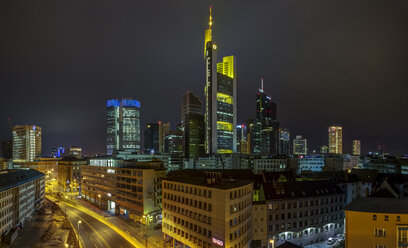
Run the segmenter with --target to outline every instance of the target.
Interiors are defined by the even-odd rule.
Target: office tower
[[[180,130],[171,130],[166,136],[164,142],[165,143],[165,147],[164,151],[165,153],[169,153],[173,155],[177,155],[182,156],[183,154],[183,132]]]
[[[53,148],[52,150],[52,154],[51,154],[53,158],[62,158],[65,154],[65,148],[63,147],[59,147],[57,148]]]
[[[40,127],[33,125],[17,125],[12,128],[13,155],[13,160],[28,161],[32,161],[37,158],[41,156],[41,137],[42,132]]]
[[[290,155],[290,130],[286,129],[279,129],[279,155]]]
[[[236,140],[237,148],[237,152],[240,153],[246,154],[248,153],[247,148],[247,127],[243,124],[239,125],[238,124],[236,128],[237,138],[237,142]]]
[[[77,146],[71,146],[69,150],[69,153],[70,157],[74,157],[79,159],[82,158],[82,148]]]
[[[271,155],[275,156],[278,154],[279,124],[277,120],[277,108],[276,104],[272,101],[271,97],[266,94],[263,89],[263,77],[261,80],[261,87],[257,94],[256,111],[256,119],[257,123],[260,123],[260,131],[256,133],[260,136],[260,153],[264,155]]]
[[[159,121],[159,153],[164,153],[165,147],[165,138],[170,132],[170,122],[164,123],[163,123]]]
[[[328,152],[328,147],[326,145],[322,145],[324,146],[321,146],[320,152],[322,153],[320,154],[327,154]]]
[[[120,151],[135,153],[140,153],[140,102],[136,100],[125,98],[121,99],[112,99],[107,101],[107,154],[111,155]]]
[[[159,153],[159,123],[149,123],[146,128],[144,132],[144,148],[145,154],[155,154]]]
[[[236,118],[237,114],[236,103],[236,61],[234,56],[228,56],[223,58],[222,62],[217,63],[217,45],[212,39],[212,24],[211,7],[210,10],[210,16],[209,27],[205,32],[205,47],[204,56],[206,68],[205,101],[206,99],[205,112],[205,145],[206,153],[210,154],[223,153],[231,153],[236,152]]]
[[[1,146],[2,144],[2,154],[3,158],[9,159],[12,158],[12,140],[4,140],[6,141],[2,141]]]
[[[253,152],[253,143],[254,121],[253,119],[247,119],[245,123],[246,123],[247,131],[247,143],[246,154],[252,154]]]
[[[357,156],[361,155],[361,144],[360,140],[353,140],[352,143],[352,154],[355,155],[359,155]]]
[[[205,153],[205,149],[204,145],[205,141],[205,127],[204,116],[202,113],[202,103],[197,95],[196,97],[192,92],[188,91],[183,95],[182,104],[182,110],[181,108],[182,116],[183,144],[184,156],[188,158],[192,158],[196,159],[201,156]]]
[[[342,128],[341,126],[337,126],[331,125],[333,126],[329,126],[328,134],[329,136],[329,153],[332,154],[342,154]]]
[[[293,154],[296,155],[307,155],[307,139],[302,137],[301,135],[297,135],[295,139],[293,141]]]

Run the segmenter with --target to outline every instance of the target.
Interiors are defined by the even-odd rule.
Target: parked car
[[[336,243],[337,241],[337,239],[333,237],[331,237],[327,240],[326,244],[327,242],[327,245],[332,245]]]
[[[343,234],[337,234],[335,238],[339,241],[345,240],[345,235]]]
[[[158,224],[154,226],[154,230],[157,230],[162,228],[162,224]]]

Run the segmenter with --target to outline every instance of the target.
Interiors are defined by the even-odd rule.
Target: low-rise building
[[[57,162],[58,170],[57,183],[59,187],[62,191],[69,192],[77,192],[80,190],[81,172],[81,166],[87,164],[87,160],[81,160],[71,157],[66,157]]]
[[[44,174],[35,170],[29,169],[23,169],[19,170],[4,170],[0,171],[0,242],[2,239],[4,234],[18,225],[22,225],[27,218],[37,209],[42,206],[45,189],[45,183]]]
[[[261,174],[263,170],[264,171],[269,172],[279,172],[288,170],[288,158],[284,157],[280,158],[258,158],[254,159],[253,173],[256,174]]]
[[[163,166],[163,162],[159,161],[144,162],[126,161],[115,166],[111,163],[103,163],[100,159],[97,163],[93,163],[93,165],[82,165],[81,170],[82,178],[81,183],[82,197],[87,200],[103,209],[114,211],[116,214],[120,214],[125,216],[132,220],[146,224],[153,223],[161,219],[161,179],[165,176],[166,170]]]
[[[162,229],[166,239],[173,239],[173,247],[239,247],[243,248],[250,247],[251,241],[252,225],[251,212],[252,208],[253,186],[252,181],[248,180],[233,179],[225,175],[220,171],[186,170],[170,172],[167,177],[163,181],[163,225]]]
[[[298,172],[297,173],[301,174],[303,172],[322,172],[325,165],[325,161],[324,157],[317,155],[313,155],[315,156],[309,155],[311,156],[302,156],[294,157],[289,159],[289,167],[294,170]]]
[[[346,226],[345,230],[346,242],[346,248],[365,247],[380,247],[384,248],[389,247],[396,247],[400,248],[404,247],[408,247],[408,198],[384,198],[368,197],[366,198],[362,198],[355,201],[345,208],[345,222]]]
[[[276,247],[288,241],[301,246],[312,244],[324,241],[331,237],[343,232],[344,218],[342,211],[344,204],[344,192],[337,186],[333,183],[328,181],[305,181],[285,182],[274,181],[273,183],[262,183],[262,190],[268,210],[266,218],[268,229],[268,242],[273,240]]]

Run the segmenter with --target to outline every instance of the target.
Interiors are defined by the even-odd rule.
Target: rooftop
[[[345,208],[345,211],[363,212],[370,213],[378,213],[401,214],[408,214],[408,197],[398,198],[388,198],[370,197],[365,198],[361,198],[354,201]]]
[[[318,196],[338,194],[343,194],[343,192],[337,185],[330,181],[298,181],[294,182],[284,182],[264,183],[263,186],[265,197],[267,200],[278,199],[299,198]]]
[[[247,185],[253,182],[250,178],[252,177],[252,173],[248,174],[246,170],[180,170],[176,171],[170,171],[167,176],[164,180],[172,181],[177,182],[212,188],[225,189],[230,189]],[[217,172],[221,173],[221,178],[216,182],[209,185],[207,183],[206,172]],[[246,177],[243,176],[246,175]]]
[[[36,179],[45,176],[44,174],[36,170],[32,169],[15,169],[11,170],[1,170],[0,173],[0,192],[6,190],[10,189],[25,183]]]

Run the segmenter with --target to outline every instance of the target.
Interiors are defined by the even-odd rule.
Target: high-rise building
[[[78,159],[82,158],[82,148],[77,146],[71,146],[69,150],[69,156],[74,157]]]
[[[353,140],[352,143],[352,154],[355,155],[359,155],[357,156],[361,155],[361,144],[360,140]]]
[[[107,101],[107,154],[111,155],[120,151],[135,153],[140,153],[140,102],[136,100],[125,98],[121,99],[112,99]]]
[[[206,68],[205,101],[206,99],[205,114],[205,143],[206,153],[210,154],[223,153],[231,153],[236,152],[236,118],[237,114],[236,101],[236,92],[237,88],[236,83],[236,61],[234,56],[230,56],[224,57],[222,62],[217,63],[217,45],[212,39],[212,24],[211,7],[210,9],[210,16],[209,27],[205,32],[205,47],[204,56]]]
[[[240,153],[247,154],[247,127],[243,124],[241,125],[237,125],[236,129],[237,135],[237,152]]]
[[[279,155],[290,155],[290,130],[288,129],[279,129]]]
[[[159,153],[164,153],[165,147],[165,138],[170,132],[170,122],[164,123],[159,121]]]
[[[204,117],[202,113],[202,103],[199,98],[189,91],[188,91],[183,95],[182,106],[182,120],[183,140],[183,144],[184,156],[188,158],[194,158],[196,159],[201,156],[205,153],[204,145],[205,135],[205,130]]]
[[[266,155],[271,155],[275,156],[278,155],[279,125],[277,118],[277,108],[276,104],[272,101],[271,97],[264,92],[263,87],[263,77],[261,80],[261,87],[257,93],[256,112],[256,122],[260,124],[261,131],[257,134],[260,135],[260,150],[261,154]]]
[[[342,154],[342,128],[341,126],[337,126],[331,125],[333,126],[329,126],[328,134],[329,136],[329,153],[334,154]]]
[[[149,123],[146,128],[144,132],[144,148],[145,154],[155,154],[159,153],[159,124],[157,123]]]
[[[246,152],[243,153],[247,154],[252,154],[253,152],[253,138],[254,120],[252,119],[247,119],[246,121],[247,133]]]
[[[41,136],[42,132],[40,127],[33,125],[17,125],[12,128],[13,155],[13,160],[28,161],[32,161],[37,158],[41,157],[41,144],[42,140]]]
[[[164,141],[165,147],[164,152],[167,153],[168,153],[181,156],[183,155],[183,132],[180,130],[171,130],[166,136]]]
[[[9,159],[12,158],[12,149],[13,145],[12,140],[4,140],[6,141],[2,141],[1,146],[2,144],[2,154],[3,158]]]
[[[297,135],[295,139],[293,141],[293,154],[296,155],[307,155],[307,139],[302,137],[301,135]]]
[[[57,148],[53,148],[52,151],[51,156],[54,158],[60,158],[64,157],[65,153],[65,148],[63,147],[59,147]]]

